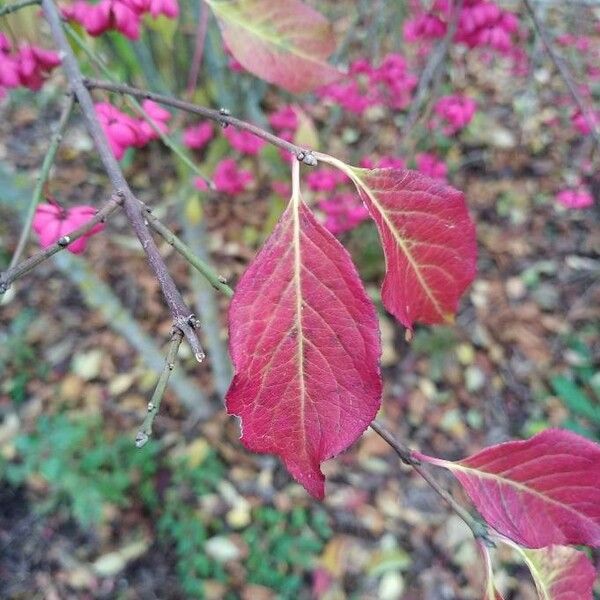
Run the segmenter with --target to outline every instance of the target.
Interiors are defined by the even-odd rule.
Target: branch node
[[[61,247],[65,247],[69,245],[71,243],[71,239],[70,236],[66,235],[59,238],[56,243]]]
[[[139,449],[145,446],[148,441],[149,441],[149,437],[146,433],[141,430],[139,430],[136,435],[135,442],[136,447]]]
[[[297,153],[297,160],[308,166],[312,167],[317,166],[318,162],[317,159],[311,151],[302,151]]]

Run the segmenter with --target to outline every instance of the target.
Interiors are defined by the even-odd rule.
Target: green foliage
[[[206,550],[206,543],[215,536],[228,536],[231,532],[222,518],[202,509],[202,497],[217,495],[226,473],[226,467],[214,451],[208,451],[200,465],[192,465],[186,455],[172,456],[152,442],[138,450],[129,435],[110,436],[102,420],[88,415],[72,416],[64,414],[40,416],[32,432],[20,434],[15,441],[16,457],[10,461],[0,462],[0,479],[16,487],[35,482],[35,488],[45,487],[44,494],[34,499],[35,506],[42,513],[61,513],[74,519],[83,527],[92,527],[102,523],[107,505],[125,508],[135,502],[142,504],[157,527],[158,540],[174,549],[177,572],[185,598],[203,598],[203,580],[210,579],[222,582],[226,587],[231,583],[226,564],[215,559]],[[275,589],[279,598],[296,598],[306,570],[310,569],[324,543],[331,535],[326,514],[320,509],[296,508],[287,514],[267,506],[254,510],[251,523],[239,532],[248,549],[246,558],[242,562],[248,572],[248,581]],[[157,490],[157,481],[166,482],[164,489]]]
[[[7,394],[16,403],[21,403],[25,399],[27,383],[33,379],[45,379],[49,370],[48,366],[37,358],[37,354],[32,346],[27,343],[27,333],[30,325],[34,320],[36,315],[34,311],[27,309],[18,314],[11,322],[6,332],[0,332],[0,372],[9,374],[0,384],[0,391]]]

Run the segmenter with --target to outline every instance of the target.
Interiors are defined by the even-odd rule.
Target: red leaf
[[[368,426],[380,406],[381,384],[379,369],[380,345],[377,319],[373,304],[367,296],[348,254],[336,239],[316,221],[310,210],[298,200],[290,203],[273,232],[238,284],[230,308],[230,350],[235,368],[235,376],[226,397],[227,411],[242,418],[242,442],[252,451],[279,454],[292,475],[316,498],[324,496],[324,478],[320,470],[320,463],[348,448]]]
[[[572,432],[554,429],[549,429],[525,441],[513,441],[493,446],[456,463],[419,455],[423,460],[450,469],[462,485],[486,521],[498,532],[517,543],[530,548],[538,548],[554,545],[582,544],[600,547],[600,446]]]
[[[533,576],[540,600],[593,600],[593,586],[596,579],[595,569],[585,553],[566,546],[553,546],[537,550],[520,550]]]
[[[410,329],[415,321],[431,324],[452,321],[461,296],[476,275],[476,238],[474,225],[469,215],[463,194],[451,187],[415,171],[400,169],[380,169],[370,170],[351,167],[336,159],[316,152],[317,157],[343,170],[353,181],[378,228],[386,259],[386,273],[382,289],[382,299],[385,306],[401,323]]]
[[[280,86],[292,93],[304,93],[331,82],[340,77],[341,73],[325,62],[335,48],[335,41],[330,23],[318,12],[298,0],[207,0],[215,13],[226,44],[233,55],[248,71],[269,82]]]

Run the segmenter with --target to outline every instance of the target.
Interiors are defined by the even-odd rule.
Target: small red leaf
[[[512,441],[490,447],[461,461],[453,462],[417,455],[425,461],[450,469],[462,485],[484,518],[496,531],[517,543],[530,548],[538,548],[554,545],[581,544],[600,547],[600,446],[572,432],[554,429],[549,429],[525,441]]]
[[[309,6],[298,0],[207,0],[215,13],[226,44],[233,55],[248,71],[269,82],[280,86],[292,93],[304,93],[331,82],[340,77],[341,73],[325,61],[335,49],[335,41],[331,26],[325,17]]]
[[[362,183],[358,188],[361,197],[378,227],[386,259],[386,273],[382,289],[382,299],[386,308],[406,327],[411,328],[415,321],[431,324],[452,321],[461,296],[474,278],[476,271],[476,244],[475,229],[468,213],[463,194],[452,188],[415,171],[395,169],[357,170],[356,174]]]
[[[452,321],[461,296],[476,275],[476,237],[474,225],[469,215],[463,194],[456,189],[415,171],[394,168],[369,170],[352,167],[328,155],[315,153],[317,158],[339,168],[351,178],[378,228],[386,260],[386,272],[382,289],[382,300],[386,308],[404,325],[411,330],[415,321],[430,324]]]
[[[282,216],[274,231],[239,282],[230,307],[230,350],[235,368],[235,376],[226,397],[227,412],[240,416],[242,423],[242,442],[252,451],[279,454],[291,474],[316,498],[324,496],[324,478],[320,470],[320,463],[348,448],[362,433],[373,419],[380,405],[381,381],[379,370],[380,344],[375,309],[365,291],[348,254],[338,241],[317,221],[304,203],[292,201]]]
[[[593,600],[593,587],[596,577],[595,569],[585,553],[566,546],[553,546],[537,550],[520,550],[533,576],[540,600]]]

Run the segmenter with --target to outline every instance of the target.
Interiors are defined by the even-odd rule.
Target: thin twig
[[[435,87],[445,59],[449,52],[451,44],[457,29],[460,13],[462,8],[463,0],[456,0],[448,27],[447,31],[444,37],[434,49],[422,73],[417,89],[404,125],[402,140],[404,141],[408,139],[420,118],[420,107],[428,96],[431,104],[434,94],[429,94],[430,87],[433,81]]]
[[[228,297],[232,297],[234,292],[232,288],[226,284],[222,277],[215,273],[207,263],[201,259],[178,237],[152,214],[150,207],[145,207],[144,212],[144,216],[151,228],[164,238],[167,243],[174,247],[176,251],[180,254],[198,271],[206,278],[215,289],[223,293]]]
[[[5,293],[13,282],[29,272],[46,260],[55,254],[63,250],[74,242],[87,234],[98,224],[105,221],[123,202],[123,197],[115,194],[104,204],[94,217],[73,231],[63,236],[53,244],[45,249],[39,252],[17,265],[0,274],[0,295]]]
[[[205,45],[207,29],[208,29],[209,11],[208,5],[201,0],[198,4],[200,13],[198,17],[198,21],[195,39],[195,47],[188,78],[186,93],[187,99],[192,98],[195,88],[196,88],[202,62],[204,46]]]
[[[570,93],[574,101],[585,120],[587,125],[598,148],[600,149],[600,133],[596,125],[595,120],[590,114],[588,108],[571,75],[567,66],[554,47],[551,39],[543,24],[539,18],[530,0],[523,0],[525,6],[532,19],[535,28],[550,58],[554,64]]]
[[[458,503],[448,491],[444,489],[415,456],[409,447],[398,439],[378,421],[371,422],[371,428],[391,446],[404,463],[412,467],[434,490],[466,524],[471,530],[475,538],[483,540],[488,545],[493,545],[486,524],[481,520],[476,518],[472,515],[462,506]]]
[[[133,97],[127,99],[134,110],[140,114],[140,116],[146,120],[163,144],[169,148],[190,170],[207,184],[210,189],[214,189],[214,183],[207,177],[202,172],[185,150],[160,129],[156,123],[137,101]],[[108,78],[113,82],[113,76],[103,60],[90,48],[73,28],[68,24],[66,24],[66,31],[94,64]]]
[[[152,433],[152,429],[155,418],[159,412],[161,403],[167,386],[170,375],[174,368],[178,350],[183,338],[183,332],[179,329],[174,329],[171,335],[171,340],[164,366],[151,399],[147,407],[147,414],[141,427],[136,436],[135,444],[138,448],[142,448],[148,441]]]
[[[28,6],[36,5],[40,5],[40,0],[21,0],[17,2],[7,5],[0,8],[0,17],[4,16],[11,13],[19,10]]]
[[[13,268],[19,261],[24,250],[29,236],[36,209],[42,197],[45,184],[49,176],[50,169],[54,163],[55,158],[74,105],[74,97],[71,93],[66,98],[56,130],[52,137],[39,174],[37,180],[35,188],[26,213],[25,220],[18,243],[9,265],[9,270]]]
[[[139,98],[147,99],[209,119],[225,126],[230,125],[242,130],[248,131],[274,145],[293,154],[306,165],[315,166],[317,162],[311,150],[297,145],[287,141],[257,126],[231,116],[225,109],[218,110],[212,109],[164,95],[122,84],[85,78],[84,83],[89,89],[101,89],[111,92],[129,95]]]
[[[141,204],[129,187],[118,162],[112,152],[96,114],[92,98],[83,82],[83,78],[76,58],[66,38],[58,10],[53,0],[42,0],[42,7],[55,43],[62,56],[62,65],[72,90],[76,96],[82,111],[88,131],[93,140],[102,163],[115,191],[123,193],[125,213],[147,256],[148,261],[156,276],[173,318],[174,325],[182,330],[197,360],[202,361],[205,356],[196,333],[197,320],[184,301],[167,269],[140,211]]]

